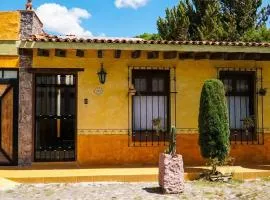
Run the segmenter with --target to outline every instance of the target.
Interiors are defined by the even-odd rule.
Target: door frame
[[[36,161],[35,153],[36,137],[36,76],[39,75],[68,75],[74,75],[75,79],[75,120],[74,145],[74,161],[69,161],[72,162],[76,162],[77,160],[77,136],[78,138],[77,130],[78,122],[77,124],[78,118],[78,72],[84,70],[80,69],[70,69],[62,68],[64,69],[50,68],[45,68],[47,69],[42,68],[38,68],[34,70],[28,70],[33,73],[32,79],[33,83],[32,91],[33,97],[32,95],[33,103],[33,114],[32,112],[33,120],[32,139],[33,139],[32,152],[32,161],[35,162],[68,162],[66,161],[60,161],[62,160],[56,161],[49,161],[51,160],[43,161]]]

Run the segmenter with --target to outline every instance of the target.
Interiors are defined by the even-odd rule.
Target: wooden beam
[[[38,68],[34,67],[36,68],[27,68],[27,71],[31,73],[72,73],[83,72],[84,70],[84,68]]]
[[[103,50],[98,50],[97,53],[97,57],[99,58],[103,58],[104,56]]]
[[[243,60],[244,58],[244,54],[242,53],[236,52],[238,53],[228,53],[227,57],[223,58],[226,60]]]
[[[163,54],[163,58],[166,59],[175,59],[177,56],[177,52],[175,51],[170,51],[168,52],[164,52]]]
[[[270,61],[270,53],[266,53],[264,54],[260,54],[260,61]]]
[[[181,54],[180,52],[178,56],[180,60],[189,59],[194,59],[194,53],[192,52],[181,52]]]
[[[149,51],[151,52],[147,52],[147,58],[150,59],[158,59],[159,57],[159,52],[157,51]]]
[[[132,51],[131,54],[131,58],[136,59],[140,57],[141,55],[141,51],[139,50],[135,50],[137,51]]]
[[[194,59],[197,60],[208,59],[209,57],[209,53],[207,52],[197,52],[199,53],[194,53]]]
[[[121,52],[122,54],[121,50],[115,50],[114,53],[114,58],[121,58]]]

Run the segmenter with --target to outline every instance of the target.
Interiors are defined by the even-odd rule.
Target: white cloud
[[[130,8],[137,9],[137,8],[145,6],[150,0],[115,0],[115,6],[118,8]]]
[[[39,17],[43,23],[44,25],[45,30],[59,34],[66,35],[75,35],[84,37],[88,37],[93,36],[91,32],[82,27],[81,22],[82,19],[88,19],[92,16],[91,15],[87,10],[79,8],[73,8],[69,9],[64,6],[54,3],[46,3],[37,8],[36,12]]]

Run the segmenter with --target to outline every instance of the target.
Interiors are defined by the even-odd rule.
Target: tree
[[[250,30],[257,29],[262,26],[265,26],[270,14],[270,6],[262,7],[262,0],[180,0],[178,4],[172,8],[167,8],[165,12],[165,18],[159,17],[157,21],[157,26],[158,32],[162,39],[171,40],[222,40],[233,41],[240,40],[243,35]]]
[[[270,28],[269,30],[266,26],[262,26],[260,27],[251,29],[244,34],[241,38],[242,41],[251,42],[270,42]]]
[[[227,25],[226,29],[231,33],[227,35],[227,40],[239,40],[243,34],[251,29],[252,29],[257,26],[259,15],[260,17],[260,8],[262,4],[262,0],[220,0],[221,2],[221,7],[223,15],[223,19],[225,26]]]
[[[187,40],[188,38],[188,33],[190,24],[189,17],[187,13],[188,11],[187,4],[186,4],[182,1],[180,1],[178,5],[173,7],[172,9],[167,8],[165,12],[166,12],[166,14],[165,18],[158,17],[157,25],[158,31],[162,39],[171,40]]]
[[[135,38],[141,38],[145,40],[160,40],[161,38],[159,34],[153,33],[143,33],[143,34],[135,36]]]
[[[212,160],[216,160],[220,163],[223,163],[228,155],[230,147],[229,136],[230,136],[229,125],[227,104],[226,104],[224,87],[222,82],[220,80],[212,79],[206,81],[203,86],[201,94],[200,102],[199,115],[199,143],[202,157]],[[213,174],[216,170],[216,164],[211,166],[214,168],[212,170]]]
[[[222,16],[221,17],[220,9],[220,5],[218,1],[217,0],[213,0],[212,3],[207,5],[205,12],[201,18],[201,22],[198,28],[198,35],[200,40],[224,40],[225,38],[225,30],[224,30],[222,21],[220,20]]]

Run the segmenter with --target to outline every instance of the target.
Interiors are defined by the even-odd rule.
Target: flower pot
[[[165,194],[175,194],[182,193],[184,190],[184,171],[183,160],[181,155],[177,154],[173,156],[169,154],[161,153],[159,157],[159,184]]]
[[[260,96],[265,96],[267,92],[266,88],[260,88],[259,93]]]

